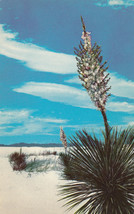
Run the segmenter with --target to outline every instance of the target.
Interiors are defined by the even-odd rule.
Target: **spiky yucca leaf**
[[[64,178],[71,181],[66,185],[61,187],[61,193],[64,199],[69,201],[65,204],[71,208],[81,204],[81,207],[75,213],[87,214],[85,213],[94,214],[134,214],[134,155],[133,151],[134,147],[134,128],[129,128],[122,131],[115,130],[111,131],[109,139],[110,143],[105,145],[102,141],[98,141],[96,137],[92,138],[86,131],[80,131],[76,133],[76,136],[72,137],[70,140],[73,146],[69,154],[68,163],[64,164]],[[65,173],[69,171],[67,170],[68,166],[70,173]]]

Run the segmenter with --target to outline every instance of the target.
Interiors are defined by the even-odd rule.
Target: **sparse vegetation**
[[[51,156],[56,156],[57,154],[57,152],[55,151],[52,152],[48,151],[44,151],[37,154],[38,153],[32,153],[28,154],[22,153],[22,149],[20,149],[20,152],[15,152],[9,155],[9,161],[14,171],[25,171],[29,173],[36,172],[46,172],[48,170],[58,170],[59,167],[58,162],[58,158],[55,157],[55,159],[51,157],[50,158],[46,158],[46,157]],[[29,159],[32,157],[34,157],[34,159]],[[42,158],[44,159],[39,159]]]
[[[31,173],[36,173],[43,172],[52,171],[50,170],[56,171],[60,170],[59,160],[57,159],[48,158],[46,159],[41,160],[39,159],[35,159],[28,162],[26,167],[25,170],[26,172]]]
[[[14,171],[21,171],[25,169],[27,164],[26,161],[26,154],[24,153],[22,153],[22,149],[20,149],[20,152],[16,152],[12,153],[9,157],[9,161]]]
[[[46,172],[49,168],[51,163],[50,160],[37,160],[35,159],[27,163],[27,165],[25,169],[25,171],[30,173],[35,172]]]
[[[27,155],[28,157],[33,156],[46,156],[53,155],[57,155],[57,152],[55,151],[52,152],[48,151],[42,151],[44,152],[35,153],[31,153]]]

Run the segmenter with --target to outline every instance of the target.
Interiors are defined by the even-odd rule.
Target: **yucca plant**
[[[75,134],[77,135],[69,139],[73,146],[68,155],[68,157],[61,158],[63,163],[64,167],[63,175],[65,179],[70,180],[69,184],[61,187],[61,194],[63,198],[69,201],[66,204],[70,209],[78,205],[80,208],[74,213],[89,214],[134,214],[134,155],[133,151],[134,147],[134,128],[129,128],[121,131],[116,130],[112,130],[109,139],[110,143],[106,147],[105,141],[99,141],[96,137],[92,137],[85,131],[80,131]]]
[[[67,153],[67,141],[65,133],[62,127],[60,127],[60,140],[61,140],[63,145],[65,149],[65,153]]]
[[[75,51],[79,76],[83,83],[82,84],[89,94],[91,99],[97,108],[101,113],[103,117],[105,127],[105,131],[103,133],[103,140],[98,140],[95,134],[93,137],[84,130],[76,132],[76,135],[69,139],[72,146],[68,154],[64,154],[60,155],[61,162],[63,166],[63,176],[65,179],[70,181],[67,185],[61,186],[61,190],[60,194],[64,197],[62,199],[67,200],[66,204],[70,209],[76,206],[80,208],[74,213],[89,214],[134,214],[134,134],[134,127],[130,127],[121,131],[121,130],[111,128],[108,123],[106,112],[106,104],[107,100],[110,95],[108,92],[110,88],[108,85],[109,80],[108,73],[104,74],[108,67],[105,67],[106,62],[102,63],[102,56],[100,56],[101,50],[99,46],[95,43],[93,48],[91,44],[91,37],[89,32],[86,32],[86,28],[83,20],[81,16],[83,28],[82,38],[84,43],[80,42],[79,49],[75,48]]]

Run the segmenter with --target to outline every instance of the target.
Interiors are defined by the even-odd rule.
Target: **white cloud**
[[[112,7],[116,6],[120,7],[121,6],[127,7],[132,6],[134,6],[134,0],[98,0],[100,1],[96,1],[95,4],[99,6],[105,7],[106,6],[114,6]]]
[[[134,6],[134,1],[132,0],[109,0],[108,3],[110,6],[126,6],[126,7],[130,6]]]
[[[124,112],[134,112],[134,104],[132,103],[133,104],[126,102],[115,102],[117,101],[113,102],[115,101],[109,102],[109,100],[107,104],[107,108],[109,111]]]
[[[11,136],[29,134],[34,134],[38,135],[39,134],[43,134],[52,135],[52,132],[54,128],[64,124],[67,123],[67,120],[54,118],[42,118],[35,116],[32,115],[33,111],[31,110],[23,109],[21,110],[0,110],[0,136]]]
[[[126,123],[127,125],[134,126],[134,116],[130,115],[129,116],[123,117],[123,120],[122,118],[123,123]]]
[[[116,96],[130,98],[130,99],[134,99],[134,82],[130,80],[125,79],[123,76],[119,76],[119,78],[116,73],[110,73],[110,75],[111,79],[109,84],[112,86],[111,91],[112,94]]]
[[[120,76],[116,74],[118,73],[114,73],[110,72],[110,78],[111,78],[109,82],[109,86],[111,86],[110,93],[116,96],[130,98],[130,99],[134,99],[134,82],[130,80],[125,79],[123,76]],[[74,77],[74,78],[68,80],[65,82],[72,83],[81,84],[81,82],[79,78],[78,77]]]
[[[84,90],[77,89],[77,88],[65,85],[58,84],[52,83],[43,83],[33,82],[29,82],[18,88],[15,88],[14,91],[20,93],[24,93],[40,97],[44,99],[47,99],[54,102],[59,102],[77,107],[86,108],[95,109],[95,108],[88,95],[86,91]],[[127,102],[117,102],[111,101],[113,102],[108,102],[107,107],[108,110],[113,111],[130,112],[134,111],[134,104],[131,104]]]
[[[65,85],[52,83],[45,83],[33,82],[29,82],[20,87],[21,88],[16,88],[13,90],[20,93],[24,93],[36,96],[38,96],[44,99],[47,99],[54,102],[59,102],[70,105],[85,108],[94,108],[93,104],[90,101],[86,92],[76,88]]]
[[[134,122],[132,121],[128,123],[128,125],[133,126],[134,126]]]
[[[0,110],[0,125],[5,124],[17,123],[21,123],[25,121],[30,115],[31,111],[27,110],[12,110],[10,111],[6,110],[8,111],[4,110]]]
[[[82,81],[78,78],[78,74],[77,76],[74,76],[73,78],[66,80],[65,81],[65,82],[70,83],[81,84]]]
[[[72,131],[85,130],[87,130],[91,135],[91,133],[94,134],[94,133],[99,134],[102,132],[100,131],[104,129],[104,126],[103,125],[98,123],[94,124],[90,124],[89,122],[89,124],[85,123],[83,124],[75,125],[77,124],[73,125],[64,125],[63,128],[68,128]]]
[[[10,31],[5,31],[4,29],[4,25],[0,25],[0,54],[8,57],[11,58],[18,60],[28,67],[38,71],[46,72],[50,72],[64,74],[76,73],[76,69],[75,56],[62,53],[60,53],[52,52],[31,43],[21,42],[15,40],[18,34],[17,33],[13,33]]]

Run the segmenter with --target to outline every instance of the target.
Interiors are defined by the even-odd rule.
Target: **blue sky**
[[[82,15],[85,21],[87,30],[91,32],[92,40],[92,44],[96,42],[101,45],[103,58],[108,61],[109,71],[111,78],[110,82],[111,88],[111,96],[107,104],[107,114],[108,120],[111,126],[125,127],[134,124],[134,56],[133,52],[134,48],[134,1],[132,0],[83,0],[13,0],[1,0],[0,3],[0,97],[0,143],[8,144],[21,142],[32,143],[60,143],[59,134],[60,126],[62,126],[67,136],[73,135],[76,130],[85,128],[90,132],[94,131],[97,135],[103,127],[103,120],[100,112],[95,108],[86,92],[82,87],[77,74],[76,60],[74,54],[74,46],[78,47],[82,32],[80,17]]]

